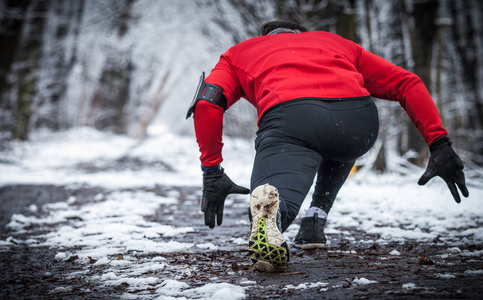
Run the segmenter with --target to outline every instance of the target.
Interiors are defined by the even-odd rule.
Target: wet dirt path
[[[252,271],[245,244],[225,243],[229,240],[247,238],[249,224],[236,221],[246,218],[245,200],[236,198],[226,211],[223,226],[211,230],[204,226],[197,198],[200,190],[190,187],[157,187],[143,188],[164,196],[175,189],[179,195],[177,205],[162,205],[148,220],[176,226],[193,226],[194,231],[171,239],[181,242],[212,243],[219,247],[215,250],[192,249],[182,252],[160,254],[170,267],[156,270],[147,275],[186,282],[195,287],[211,283],[225,282],[244,287],[248,299],[305,299],[328,298],[414,299],[420,298],[479,299],[483,293],[483,261],[480,256],[470,255],[483,251],[483,244],[467,244],[456,248],[437,239],[429,242],[406,241],[402,243],[369,243],[360,241],[378,240],[378,236],[371,236],[352,227],[338,228],[350,235],[337,234],[327,235],[331,243],[327,250],[303,251],[292,248],[289,269],[278,273],[261,273]],[[96,194],[110,192],[103,188],[86,186],[68,187],[45,185],[18,185],[0,187],[0,239],[13,241],[10,246],[0,247],[0,299],[95,299],[118,298],[125,294],[142,295],[147,299],[157,297],[154,288],[137,291],[124,284],[117,286],[103,286],[95,278],[103,274],[106,267],[83,262],[79,257],[73,256],[61,261],[54,259],[59,250],[54,247],[33,246],[23,242],[30,238],[56,229],[61,225],[43,226],[32,226],[23,232],[12,232],[5,227],[14,213],[35,214],[29,207],[34,204],[38,207],[50,202],[63,201],[74,194],[79,204],[92,202]],[[151,254],[147,255],[139,253],[123,253],[141,262],[160,257]],[[76,251],[62,247],[63,251]],[[174,216],[167,220],[166,215]]]

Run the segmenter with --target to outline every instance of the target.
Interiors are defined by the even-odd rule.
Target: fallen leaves
[[[431,265],[435,264],[435,261],[428,257],[423,254],[420,254],[418,262],[418,264],[427,265]]]
[[[98,261],[94,259],[90,256],[88,256],[89,262],[90,264],[94,264]]]
[[[280,275],[283,276],[290,276],[295,275],[304,274],[304,272],[289,272],[285,273],[281,273]]]

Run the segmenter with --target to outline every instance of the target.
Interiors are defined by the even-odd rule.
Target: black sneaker
[[[281,223],[279,207],[279,198],[277,189],[269,184],[265,184],[254,189],[251,195],[250,203],[250,207],[252,218],[252,225],[249,246],[250,257],[254,263],[255,270],[270,272],[287,268],[289,259],[289,248],[281,232]]]
[[[318,214],[314,214],[314,216],[310,217],[306,217],[302,218],[301,225],[297,234],[294,240],[294,244],[296,248],[305,249],[309,249],[326,248],[326,238],[324,234],[324,229],[326,222],[326,218],[318,218]]]

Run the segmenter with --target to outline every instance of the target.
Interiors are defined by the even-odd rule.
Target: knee
[[[282,225],[282,232],[286,231],[287,228],[292,224],[296,217],[297,217],[299,208],[295,208],[290,209],[286,204],[285,202],[281,201],[282,204],[280,205],[281,209]]]

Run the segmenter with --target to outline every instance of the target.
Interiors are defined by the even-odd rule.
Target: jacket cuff
[[[201,165],[201,170],[202,170],[204,175],[208,175],[210,174],[222,172],[224,170],[221,168],[221,164],[217,164],[219,165],[207,167],[203,165]]]
[[[449,137],[445,136],[435,139],[429,146],[430,152],[432,153],[437,150],[445,146],[451,146],[452,143]]]

